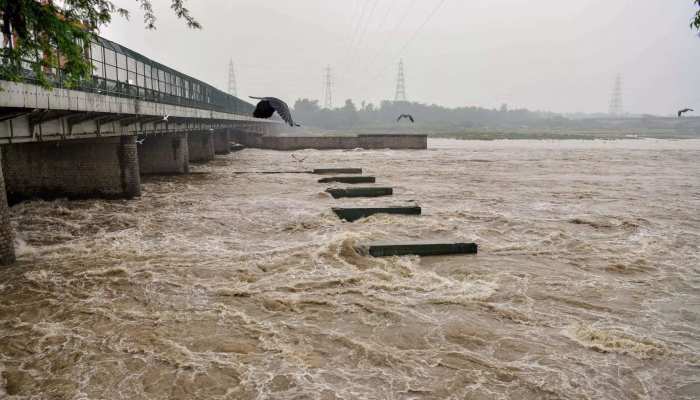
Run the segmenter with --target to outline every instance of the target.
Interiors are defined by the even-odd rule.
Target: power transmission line
[[[379,50],[372,55],[365,64],[362,70],[361,76],[363,76],[375,67],[377,58],[380,56],[378,55],[385,53],[388,47],[391,42],[390,38],[391,39],[398,30],[403,24],[407,18],[412,8],[415,4],[417,0],[412,0],[406,8],[401,18],[397,20],[397,22],[390,31],[391,32],[385,39],[382,45]]]
[[[437,12],[447,0],[440,0],[436,5],[431,12],[424,21],[414,32],[404,44],[396,55],[400,55],[418,35],[437,13]],[[385,74],[390,65],[388,65],[381,70],[369,80],[367,82],[367,86],[373,83],[384,74]]]
[[[368,4],[369,4],[370,0],[365,0],[365,1],[362,5],[361,11],[358,19],[353,31],[350,42],[350,46],[352,46],[358,33],[364,19],[366,9]]]
[[[440,1],[428,16],[424,22],[423,22],[409,39],[403,46],[399,52],[399,54],[403,52],[409,45],[419,34],[423,29],[430,21],[446,1],[447,0],[440,0]]]
[[[362,42],[365,36],[370,25],[378,4],[380,2],[377,0],[375,0],[363,28],[360,33],[358,37],[358,40],[355,47],[358,48]]]

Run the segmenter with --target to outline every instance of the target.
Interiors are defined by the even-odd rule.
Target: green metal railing
[[[92,79],[82,81],[71,89],[129,98],[238,114],[250,114],[253,110],[253,105],[203,82],[154,61],[134,51],[109,40],[96,36],[85,51],[93,66],[93,74]],[[64,77],[61,69],[53,68],[45,73],[53,86],[60,88],[64,87]],[[22,66],[22,74],[25,81],[33,82],[37,81],[30,61],[23,61]]]

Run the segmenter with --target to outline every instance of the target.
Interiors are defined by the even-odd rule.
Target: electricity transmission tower
[[[403,62],[402,58],[399,63],[398,70],[397,82],[396,86],[395,101],[407,101],[406,97],[405,86],[405,79]]]
[[[622,77],[619,73],[615,79],[611,98],[609,108],[609,114],[613,116],[619,116],[623,114],[623,109],[622,86]]]
[[[232,60],[231,59],[229,64],[228,79],[228,93],[234,96],[237,96],[237,88],[234,64]]]
[[[324,83],[324,108],[328,109],[332,109],[332,90],[331,69],[328,65],[325,70]]]

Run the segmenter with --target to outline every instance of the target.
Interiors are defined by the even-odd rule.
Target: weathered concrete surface
[[[393,195],[393,189],[390,187],[356,187],[354,188],[330,188],[326,190],[333,198],[343,198],[366,197],[374,197],[389,196]]]
[[[164,135],[148,136],[138,148],[138,155],[140,170],[141,174],[183,174],[189,172],[189,154],[187,134],[176,134],[174,135]]]
[[[224,129],[225,130],[216,130],[213,132],[215,153],[223,155],[230,153],[231,145],[230,147],[229,131]]]
[[[314,174],[362,174],[362,168],[321,168],[319,169],[315,169],[311,172]]]
[[[359,250],[365,250],[371,255],[375,257],[404,256],[402,255],[436,256],[441,255],[468,254],[476,254],[478,249],[477,243],[450,243],[428,242],[389,243],[379,242],[377,243],[371,243],[364,246]]]
[[[427,149],[427,135],[415,135],[411,134],[399,135],[390,135],[365,135],[336,137],[326,136],[264,136],[257,138],[259,144],[256,147],[267,149],[287,151],[291,150],[312,149],[322,150],[337,149],[353,149],[357,148],[370,149]]]
[[[188,133],[188,145],[189,161],[194,162],[204,162],[212,160],[215,158],[214,135],[209,131],[205,131],[201,132]]]
[[[12,264],[15,260],[14,243],[14,237],[10,221],[9,210],[5,188],[2,167],[2,156],[0,151],[0,266]]]
[[[60,197],[79,198],[94,197],[117,198],[132,198],[140,195],[139,164],[134,136],[43,143],[25,143],[2,146],[3,165],[8,200],[12,203],[31,198],[53,198]]]
[[[337,176],[333,177],[322,178],[317,181],[320,183],[329,183],[333,182],[342,183],[352,184],[367,183],[375,183],[376,178],[372,176]]]
[[[396,206],[394,207],[385,207],[363,208],[332,208],[332,211],[340,218],[349,222],[352,222],[362,218],[377,214],[392,214],[415,215],[420,215],[422,210],[420,206]]]

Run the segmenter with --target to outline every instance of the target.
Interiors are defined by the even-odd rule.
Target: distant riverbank
[[[433,138],[439,138],[469,140],[502,140],[506,139],[515,140],[587,140],[604,139],[608,140],[631,139],[700,139],[700,129],[690,128],[653,128],[587,129],[565,128],[515,128],[511,129],[489,128],[469,128],[458,130],[441,129],[424,126],[406,126],[399,128],[370,128],[328,131],[309,127],[303,128],[300,134],[339,136],[361,134],[413,133],[418,134],[426,134]]]

